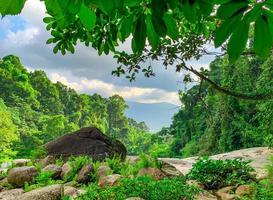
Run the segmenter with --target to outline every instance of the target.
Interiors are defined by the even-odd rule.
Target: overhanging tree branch
[[[234,97],[239,99],[248,100],[258,101],[263,100],[268,100],[273,99],[273,93],[263,94],[246,94],[234,91],[219,85],[212,80],[207,77],[201,73],[191,67],[184,66],[184,70],[185,69],[191,72],[200,78],[200,79],[205,81],[209,83],[213,88],[214,89],[220,92]]]

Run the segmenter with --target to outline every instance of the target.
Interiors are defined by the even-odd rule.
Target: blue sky
[[[181,82],[183,78],[183,73],[176,73],[174,69],[165,70],[161,63],[154,63],[154,68],[156,73],[156,77],[148,79],[140,75],[136,82],[131,83],[124,78],[118,78],[111,76],[111,72],[117,65],[115,61],[111,56],[98,56],[96,51],[90,47],[88,48],[82,45],[78,45],[74,55],[69,54],[64,56],[58,54],[56,55],[52,53],[52,46],[44,44],[49,37],[49,33],[46,31],[42,20],[45,15],[45,9],[43,3],[37,0],[28,0],[21,15],[12,17],[8,16],[4,17],[0,22],[0,58],[9,54],[14,54],[20,57],[23,64],[31,70],[38,69],[45,70],[49,76],[54,81],[60,81],[75,89],[79,92],[92,93],[97,92],[106,97],[116,94],[123,96],[126,100],[144,103],[158,103],[165,102],[177,105],[180,104],[177,93],[178,89],[185,89]],[[197,62],[190,63],[195,67],[207,67],[212,58],[204,58]],[[130,49],[129,45],[125,43],[122,48],[129,51]]]

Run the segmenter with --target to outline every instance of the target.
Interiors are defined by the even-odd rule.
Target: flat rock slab
[[[251,148],[238,150],[226,153],[210,156],[211,159],[223,160],[228,159],[242,158],[244,160],[251,160],[253,161],[249,164],[257,171],[258,175],[264,173],[266,165],[270,164],[270,160],[269,159],[273,154],[273,150],[266,147],[254,147],[256,148]],[[171,158],[161,158],[159,159],[170,164],[185,175],[189,173],[192,168],[192,165],[197,161],[199,157],[191,157],[183,159]],[[129,161],[130,160],[134,160],[137,158],[134,156],[128,156]]]

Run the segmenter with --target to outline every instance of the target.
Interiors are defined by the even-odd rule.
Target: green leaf
[[[111,13],[111,12],[114,8],[114,2],[112,0],[108,0],[107,2],[104,0],[99,0],[96,2],[98,7],[100,7],[98,8],[107,15]]]
[[[189,1],[191,0],[184,0],[182,4],[182,10],[185,17],[189,22],[194,23],[195,23],[197,19],[196,10],[197,5],[196,0],[193,4]]]
[[[172,16],[171,14],[167,13],[164,14],[164,18],[163,18],[165,23],[167,27],[167,35],[169,35],[173,40],[174,38],[174,40],[178,38],[179,34],[178,28],[177,27],[176,22]]]
[[[142,1],[143,0],[124,0],[124,5],[129,7],[133,7],[140,6],[140,5]]]
[[[125,39],[129,37],[129,36],[132,31],[132,22],[134,17],[135,16],[131,15],[126,17],[122,20],[120,27],[121,40],[124,41],[125,41]]]
[[[145,46],[146,38],[146,29],[145,18],[144,14],[143,14],[139,16],[136,22],[136,27],[133,36],[133,43],[134,47],[132,48],[135,54],[136,53],[141,53]]]
[[[226,19],[231,17],[238,12],[243,12],[248,6],[248,2],[246,1],[234,1],[223,4],[218,8],[216,16],[221,19]]]
[[[83,2],[83,0],[58,0],[60,5],[62,9],[66,16],[67,15],[74,15],[78,13],[80,9]]]
[[[85,27],[86,29],[91,30],[93,29],[96,23],[96,14],[90,9],[83,4],[82,5],[78,14],[79,17],[81,22]]]
[[[155,30],[158,35],[158,36],[162,37],[166,35],[167,31],[167,28],[165,23],[163,19],[164,18],[159,18],[155,15],[152,15],[152,20],[153,26]]]
[[[148,40],[150,44],[152,47],[152,49],[156,49],[158,45],[159,41],[159,38],[157,34],[154,29],[152,22],[152,20],[151,15],[147,15],[146,17],[147,33]]]
[[[222,25],[216,30],[215,37],[214,41],[215,45],[216,48],[221,46],[229,37],[234,29],[239,23],[242,17],[242,14],[237,14],[239,15],[233,16],[233,17],[228,19],[222,23]]]
[[[245,14],[244,19],[249,23],[250,23],[257,20],[257,18],[261,15],[262,9],[262,4],[256,4],[252,9]]]
[[[246,21],[241,21],[241,22],[235,30],[232,35],[230,39],[227,47],[228,47],[229,60],[233,63],[234,62],[239,58],[241,54],[244,50],[246,46],[248,39],[249,27],[249,23],[244,22]]]
[[[266,15],[262,15],[256,20],[255,25],[254,46],[254,49],[258,56],[265,57],[270,51],[272,47],[272,41],[273,43],[272,37],[272,33],[270,29],[269,24],[270,23],[267,16]]]
[[[214,4],[210,1],[212,0],[207,1],[209,0],[201,0],[199,4],[200,6],[200,10],[202,13],[203,14],[206,16],[209,16],[213,10]]]
[[[20,14],[25,4],[26,0],[1,0],[0,3],[0,13],[2,16],[9,15],[15,15]]]
[[[111,15],[114,9],[121,9],[124,5],[124,0],[106,0],[108,1],[102,0],[97,0],[96,3],[100,10],[101,9],[105,14],[110,15]]]

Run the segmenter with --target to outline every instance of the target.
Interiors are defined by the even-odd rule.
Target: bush
[[[120,158],[115,157],[113,158],[106,158],[106,162],[109,167],[113,170],[113,174],[114,173],[120,174],[124,164],[121,160]]]
[[[145,154],[140,154],[139,156],[139,160],[136,165],[137,165],[138,170],[139,169],[151,167],[159,168],[159,170],[162,166],[162,163],[157,159],[149,156]]]
[[[35,179],[34,184],[30,185],[28,184],[30,183],[25,183],[24,187],[24,191],[26,192],[42,187],[49,185],[58,184],[58,183],[62,183],[62,181],[60,180],[57,181],[52,179],[51,176],[52,178],[52,172],[50,171],[44,171],[46,172],[42,172],[37,175]]]
[[[72,169],[71,170],[64,178],[65,182],[72,181],[77,179],[77,175],[79,171],[84,165],[88,164],[92,164],[92,159],[90,157],[86,156],[81,156],[77,157],[70,157],[68,161],[69,164]]]
[[[5,171],[1,171],[0,174],[0,180],[4,179],[5,178],[6,178],[8,173]]]
[[[234,185],[245,184],[249,182],[254,179],[254,175],[251,173],[255,170],[249,166],[249,161],[242,161],[241,159],[227,160],[212,160],[208,158],[201,158],[194,164],[192,169],[187,176],[188,179],[198,180],[200,182],[204,185],[206,189],[216,189],[227,186]]]
[[[112,187],[101,188],[95,184],[92,184],[88,186],[87,193],[75,199],[77,200],[98,200],[96,199],[105,200],[113,199],[118,200],[123,200],[130,197],[140,197],[144,199],[151,200],[178,200],[185,199],[190,200],[200,191],[196,187],[190,186],[185,183],[185,179],[181,178],[165,179],[158,181],[156,181],[149,177],[138,177],[134,179],[125,178],[121,180],[120,184]]]

